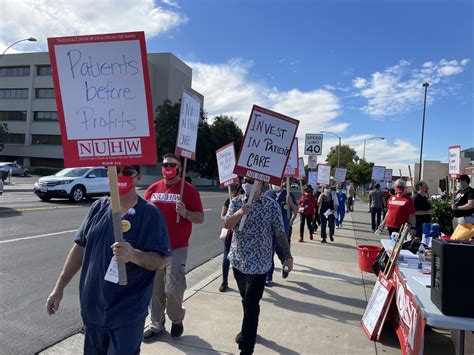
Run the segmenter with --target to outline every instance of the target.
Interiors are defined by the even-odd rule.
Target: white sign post
[[[238,182],[238,177],[233,171],[236,161],[234,145],[233,143],[229,143],[216,151],[217,164],[219,176],[220,187],[223,188],[232,184]]]
[[[347,171],[347,169],[345,168],[336,168],[333,180],[340,183],[344,182],[346,177]]]
[[[308,169],[316,169],[317,167],[317,156],[315,155],[309,155],[308,158]]]
[[[325,185],[329,185],[330,183],[330,176],[331,166],[327,164],[319,164],[318,167],[318,175],[317,180],[318,184]]]
[[[307,155],[321,155],[322,153],[323,138],[323,134],[306,134],[305,137],[305,147],[304,154]]]
[[[459,146],[451,146],[448,148],[449,170],[449,176],[451,177],[458,178],[460,174],[461,156],[461,146],[457,145]]]
[[[384,182],[386,183],[390,183],[392,181],[393,177],[392,178],[393,173],[393,169],[385,169],[384,178]]]
[[[373,181],[380,182],[384,181],[385,177],[385,170],[386,170],[384,166],[373,166],[372,170],[372,174],[371,179]]]
[[[293,143],[288,161],[284,172],[283,177],[287,178],[292,177],[297,177],[298,175],[298,138],[295,138]]]
[[[312,186],[314,190],[315,189],[317,188],[317,186],[318,172],[313,171],[309,171],[308,174],[308,180],[307,184]]]
[[[302,181],[305,177],[306,176],[305,172],[304,161],[303,157],[300,157],[298,160],[298,177],[301,193],[303,193],[303,188]]]

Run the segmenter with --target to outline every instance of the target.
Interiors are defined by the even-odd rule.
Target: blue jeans
[[[343,207],[342,209],[338,209],[338,216],[336,220],[336,226],[342,226],[345,215],[345,206],[341,206]]]

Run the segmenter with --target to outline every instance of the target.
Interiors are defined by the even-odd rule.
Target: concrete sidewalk
[[[361,272],[358,267],[358,256],[356,246],[360,244],[380,244],[379,237],[372,233],[369,222],[370,215],[362,210],[366,207],[359,203],[360,212],[347,214],[344,228],[336,230],[335,242],[321,245],[319,230],[315,235],[315,240],[310,241],[306,232],[304,243],[298,243],[299,224],[295,224],[292,239],[292,250],[295,261],[294,270],[287,279],[281,279],[281,268],[275,268],[274,285],[266,288],[262,299],[257,341],[255,354],[401,354],[400,347],[391,326],[387,324],[378,343],[369,340],[359,324],[375,281],[375,275]],[[233,339],[240,330],[242,315],[241,302],[233,276],[229,277],[231,290],[224,293],[217,292],[220,282],[220,259],[213,260],[213,272],[186,292],[186,317],[184,323],[185,330],[181,338],[173,339],[167,334],[152,344],[142,344],[142,354],[209,354],[214,353],[233,354],[238,353],[238,348]],[[76,335],[46,350],[41,354],[82,354],[82,334]],[[451,342],[446,334],[428,331],[427,341],[435,345],[425,349],[428,354],[453,354]]]

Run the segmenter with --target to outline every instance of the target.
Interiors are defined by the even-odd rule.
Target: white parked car
[[[68,198],[73,201],[78,202],[87,197],[101,196],[109,194],[109,185],[107,173],[107,169],[103,167],[81,167],[79,168],[66,168],[53,175],[40,178],[34,185],[34,192],[42,201],[47,201],[53,198]]]

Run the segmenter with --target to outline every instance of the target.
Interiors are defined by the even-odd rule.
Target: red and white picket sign
[[[180,111],[179,125],[175,151],[176,155],[181,156],[187,159],[196,160],[196,148],[200,114],[202,103],[199,97],[190,90],[185,89],[182,95]]]
[[[232,184],[237,184],[239,180],[237,175],[233,173],[236,161],[234,143],[232,142],[220,148],[216,151],[217,164],[218,170],[220,187],[223,188],[228,186]]]
[[[70,167],[103,165],[107,166],[156,164],[156,141],[154,129],[152,103],[144,32],[131,32],[94,35],[48,38],[48,44],[64,155],[64,166]]]
[[[330,176],[331,166],[328,164],[318,164],[318,170],[317,179],[317,183],[321,185],[329,185],[330,183]]]
[[[299,173],[298,168],[299,164],[298,153],[298,138],[295,137],[294,141],[291,148],[290,155],[285,168],[283,176],[285,178],[294,177],[294,178],[298,177]]]

